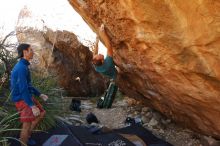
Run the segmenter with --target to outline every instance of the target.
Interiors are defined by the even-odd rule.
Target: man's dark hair
[[[19,44],[19,46],[17,48],[18,54],[18,58],[22,58],[24,56],[23,51],[24,50],[28,50],[28,49],[30,46],[30,44],[22,43],[23,44]]]

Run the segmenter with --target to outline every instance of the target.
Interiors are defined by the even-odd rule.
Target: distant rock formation
[[[54,31],[44,26],[43,21],[39,19],[32,16],[30,11],[25,7],[20,13],[18,23],[18,25],[16,29],[19,42],[25,42],[31,44],[35,52],[35,56],[32,63],[32,68],[39,70],[44,73],[51,72],[57,75],[60,85],[66,89],[71,96],[79,96],[88,97],[100,95],[103,93],[106,87],[106,79],[95,71],[91,63],[92,57],[92,52],[86,47],[79,42],[77,38],[73,33],[66,31]],[[35,21],[38,27],[31,27],[27,26],[29,22],[32,22]]]

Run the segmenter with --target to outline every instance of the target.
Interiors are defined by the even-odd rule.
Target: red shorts
[[[31,122],[35,120],[36,118],[33,114],[32,109],[22,100],[20,101],[15,103],[15,105],[20,114],[20,121],[23,122]],[[32,98],[34,103],[39,109],[41,113],[44,113],[45,111],[40,103],[34,98]]]

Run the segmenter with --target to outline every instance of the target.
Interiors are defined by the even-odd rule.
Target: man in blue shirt
[[[30,72],[28,66],[30,65],[29,61],[33,58],[33,51],[30,45],[28,44],[20,44],[17,49],[18,53],[19,61],[14,67],[11,74],[11,98],[13,102],[15,102],[16,107],[19,112],[20,116],[20,120],[22,123],[22,127],[20,135],[20,141],[27,145],[28,139],[29,139],[29,143],[28,144],[34,144],[36,142],[30,140],[29,138],[31,134],[32,131],[42,119],[45,115],[45,111],[42,107],[40,103],[33,97],[33,95],[41,97],[45,102],[48,98],[47,95],[41,94],[37,89],[32,86],[31,81],[31,77]]]
[[[108,36],[105,31],[104,26],[105,25],[102,25],[99,30],[99,36],[103,41],[106,46],[107,50],[107,55],[105,59],[104,60],[104,55],[100,54],[98,54],[98,43],[99,39],[97,37],[96,44],[94,50],[93,62],[96,71],[110,78],[111,80],[111,82],[105,95],[104,99],[101,98],[98,102],[97,107],[102,108],[110,108],[114,99],[118,88],[115,84],[117,73],[113,59],[113,50]]]

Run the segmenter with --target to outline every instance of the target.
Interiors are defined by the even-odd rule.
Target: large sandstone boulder
[[[120,88],[131,97],[138,98],[170,117],[188,127],[205,134],[220,138],[220,1],[214,0],[197,0],[193,1],[167,0],[110,0],[106,1],[102,0],[68,0],[74,9],[80,14],[93,30],[96,32],[101,23],[105,24],[109,36],[114,47],[114,61],[120,69],[119,82]]]
[[[100,95],[105,91],[106,87],[106,79],[95,71],[91,63],[92,57],[92,53],[89,48],[81,44],[73,33],[66,31],[54,31],[44,26],[43,21],[32,17],[31,12],[25,7],[20,13],[17,28],[16,27],[18,41],[20,42],[31,43],[32,47],[35,52],[35,55],[31,66],[34,69],[40,70],[42,74],[43,73],[55,74],[58,78],[58,81],[62,87],[68,91],[69,96],[90,97]],[[38,24],[38,27],[31,27],[27,26],[33,21]]]

